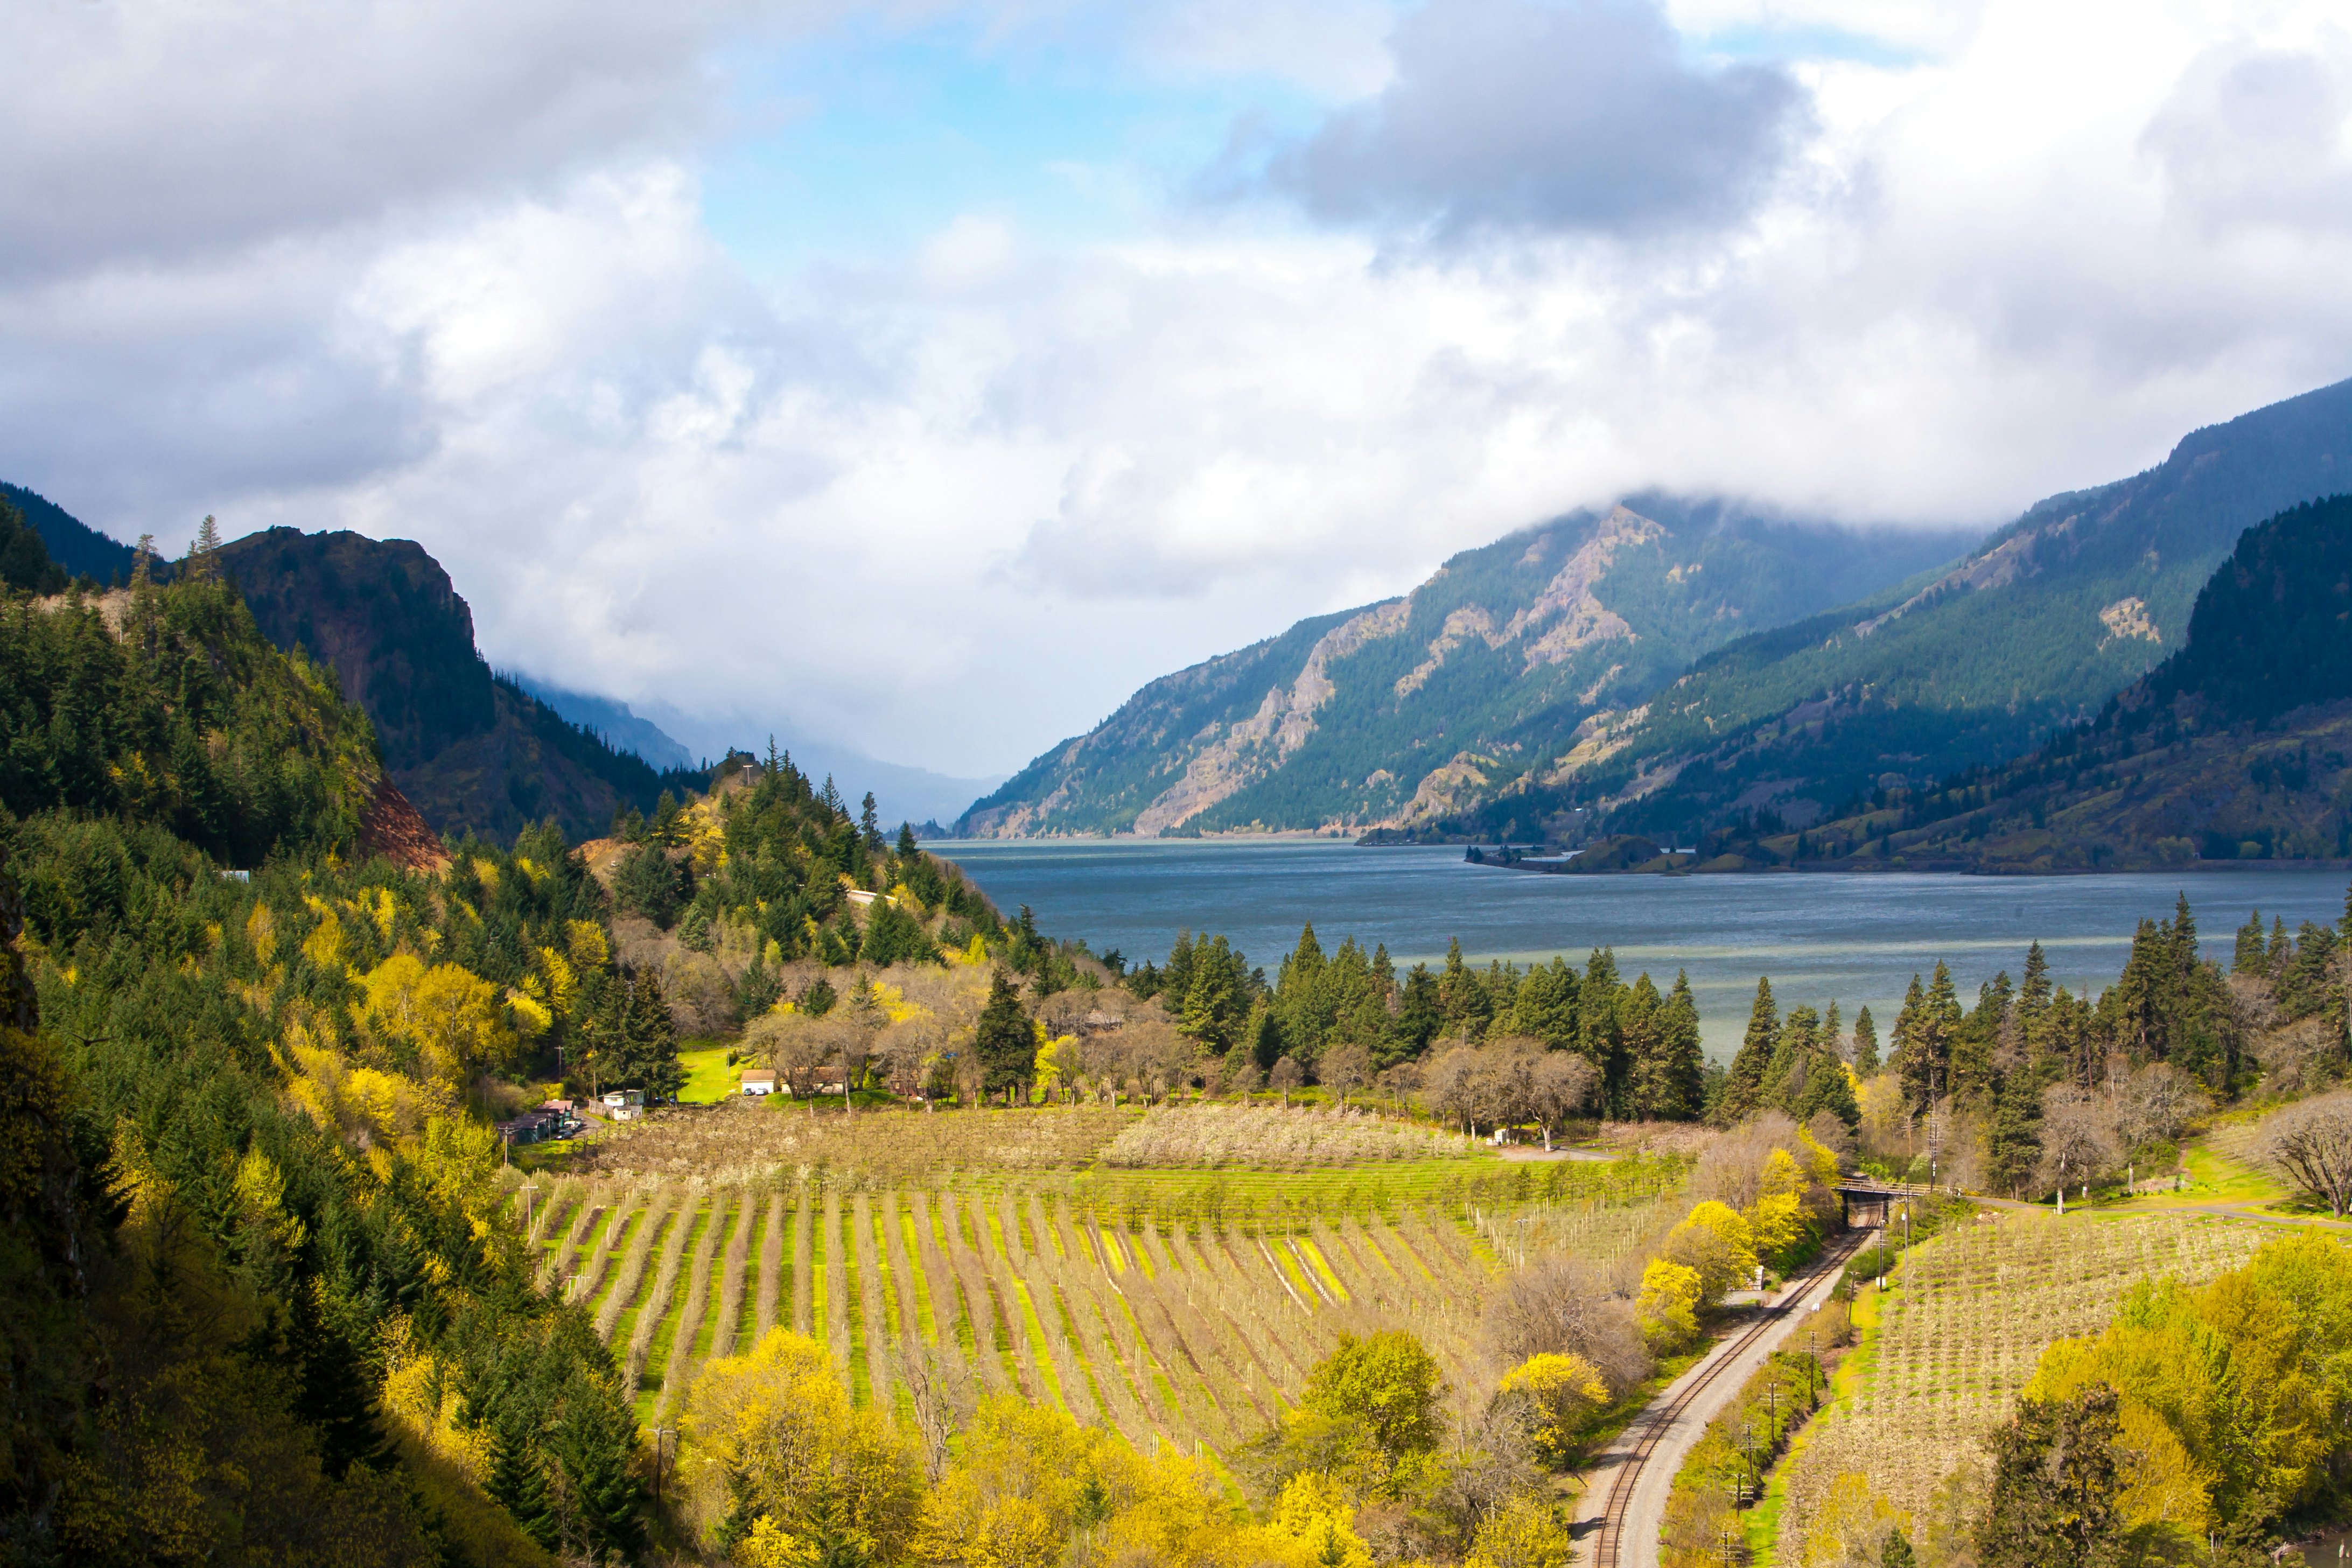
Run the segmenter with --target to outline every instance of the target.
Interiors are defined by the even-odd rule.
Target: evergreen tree
[[[684,1082],[684,1071],[678,1060],[676,1028],[655,970],[641,967],[620,989],[623,1015],[618,1031],[623,1044],[623,1076],[642,1087],[649,1103],[673,1100]]]
[[[1416,963],[1407,975],[1400,991],[1398,1010],[1394,1021],[1394,1047],[1390,1055],[1393,1060],[1415,1059],[1424,1053],[1444,1022],[1438,983],[1425,963]]]
[[[1578,976],[1563,959],[1556,954],[1549,964],[1533,967],[1518,985],[1507,1023],[1508,1032],[1539,1040],[1551,1049],[1571,1048],[1578,1043]]]
[[[643,1513],[648,1500],[632,1465],[638,1428],[631,1404],[618,1387],[601,1378],[567,1389],[551,1444],[571,1507],[563,1510],[563,1543],[594,1561],[635,1562],[646,1547]]]
[[[520,1530],[541,1547],[551,1550],[559,1546],[559,1523],[550,1500],[548,1482],[519,1400],[510,1396],[497,1418],[490,1422],[489,1468],[485,1490],[506,1509]]]
[[[1874,1019],[1866,1004],[1857,1011],[1853,1035],[1853,1065],[1857,1075],[1865,1079],[1876,1074],[1881,1065],[1879,1045]]]
[[[2249,921],[2236,931],[2231,968],[2233,973],[2261,976],[2267,973],[2267,952],[2264,942],[2264,930],[2257,909],[2251,913]]]
[[[919,846],[910,824],[902,821],[898,837],[895,853],[903,861],[914,861],[920,856]]]
[[[1696,1120],[1703,1111],[1707,1064],[1705,1056],[1698,1010],[1685,972],[1679,970],[1662,1015],[1660,1033],[1661,1065],[1655,1079],[1658,1084],[1657,1114],[1664,1120]]]
[[[1272,1006],[1262,1002],[1244,1025],[1244,1037],[1248,1042],[1248,1057],[1259,1071],[1268,1071],[1286,1054],[1285,1034],[1282,1021]]]
[[[1025,1097],[1027,1087],[1034,1078],[1037,1047],[1034,1027],[1021,1004],[1019,990],[1005,969],[998,968],[993,974],[990,994],[978,1022],[973,1047],[983,1073],[983,1091],[991,1096],[1013,1090],[1017,1099]]]
[[[2115,1568],[2122,1563],[2126,1523],[2119,1501],[2122,1485],[2116,1443],[2120,1429],[2118,1394],[2111,1385],[2095,1383],[2069,1399],[2020,1401],[2015,1414],[1991,1438],[1994,1471],[1985,1513],[1974,1531],[1978,1555],[1983,1568]]]
[[[2006,1075],[1986,1141],[1990,1172],[1996,1188],[2021,1197],[2024,1186],[2041,1160],[2040,1125],[2041,1107],[2039,1086],[2033,1074],[2026,1070],[2017,1070]]]
[[[885,849],[887,842],[880,829],[877,798],[869,790],[863,798],[859,822],[862,840],[870,853],[879,853]]]
[[[1731,1063],[1722,1100],[1715,1116],[1719,1125],[1731,1126],[1751,1115],[1760,1104],[1765,1079],[1779,1037],[1779,1015],[1768,977],[1760,977],[1742,1045]]]
[[[21,592],[46,595],[62,592],[67,585],[67,573],[54,563],[38,531],[26,521],[20,510],[4,498],[0,498],[0,585]]]
[[[1591,1062],[1601,1079],[1602,1100],[1612,1114],[1622,1114],[1627,1100],[1632,1068],[1624,1045],[1621,1017],[1625,988],[1621,982],[1612,949],[1593,949],[1578,992],[1578,1049]]]

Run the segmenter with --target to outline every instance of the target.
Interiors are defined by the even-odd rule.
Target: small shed
[[[777,1075],[773,1068],[744,1068],[740,1075],[740,1092],[747,1096],[763,1096],[774,1093],[777,1087]]]

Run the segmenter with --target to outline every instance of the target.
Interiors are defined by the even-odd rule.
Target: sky
[[[209,512],[231,537],[277,524],[417,539],[451,571],[491,663],[758,742],[769,730],[961,776],[1002,773],[1101,720],[1142,682],[1325,612],[1406,590],[1451,552],[1647,484],[1863,523],[1994,525],[2044,494],[2137,471],[2189,429],[2352,374],[2352,38],[2333,5],[2174,0],[1171,0],[770,5],[752,0],[15,0],[0,73],[0,470],[108,532],[179,551]]]

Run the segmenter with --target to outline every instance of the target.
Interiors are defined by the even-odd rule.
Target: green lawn
[[[685,1103],[716,1103],[740,1091],[740,1069],[727,1063],[728,1047],[723,1044],[680,1050],[677,1058],[687,1076],[678,1099]]]

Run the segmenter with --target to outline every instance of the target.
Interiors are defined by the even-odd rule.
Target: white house
[[[740,1075],[740,1092],[747,1096],[766,1096],[776,1092],[777,1076],[772,1068],[744,1068]]]

